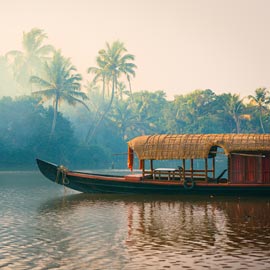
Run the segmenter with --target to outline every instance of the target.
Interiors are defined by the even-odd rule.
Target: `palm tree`
[[[98,52],[98,56],[96,60],[98,67],[88,67],[88,73],[95,73],[94,81],[97,81],[98,79],[102,79],[103,87],[103,93],[104,91],[106,82],[111,84],[111,100],[113,100],[114,95],[118,88],[118,84],[119,78],[123,75],[125,75],[127,80],[129,84],[130,92],[131,90],[131,76],[135,77],[135,71],[136,65],[131,62],[135,59],[134,55],[126,53],[127,51],[122,42],[116,41],[111,44],[106,43],[106,49],[103,49]]]
[[[111,86],[111,90],[109,103],[107,107],[100,117],[92,131],[93,132],[88,132],[86,140],[88,143],[94,135],[98,127],[110,109],[114,99],[115,93],[119,87],[119,79],[123,74],[128,81],[130,88],[131,93],[131,88],[130,77],[135,75],[135,71],[136,65],[131,62],[135,59],[134,55],[126,53],[127,51],[122,42],[116,41],[111,44],[106,43],[106,49],[100,50],[98,54],[97,61],[98,68],[89,67],[88,72],[93,72],[95,75],[94,81],[98,79],[98,78],[102,78],[103,88],[103,93],[105,90],[105,84],[107,83]]]
[[[53,46],[49,45],[43,45],[44,40],[47,39],[47,36],[42,29],[34,28],[28,33],[23,32],[23,38],[22,42],[23,50],[21,51],[15,50],[11,51],[6,54],[7,58],[12,63],[14,75],[17,81],[25,88],[29,86],[29,78],[34,74],[40,74],[44,63],[48,58],[48,57],[54,50]]]
[[[112,106],[112,112],[109,117],[110,121],[116,125],[118,129],[119,134],[120,134],[122,139],[125,140],[129,137],[128,134],[132,129],[135,129],[136,116],[133,113],[131,107],[131,103],[130,103],[123,101],[119,101]]]
[[[225,94],[221,95],[222,106],[221,104],[222,111],[224,116],[229,115],[233,120],[235,124],[236,128],[236,133],[240,133],[241,129],[240,128],[240,123],[241,119],[245,119],[243,118],[244,108],[243,99],[240,99],[240,97],[238,94],[234,94],[228,93],[230,94]]]
[[[126,86],[123,82],[119,82],[118,85],[118,87],[117,98],[121,100],[122,102],[123,98],[123,95],[125,95],[129,96],[129,91],[128,91]]]
[[[102,96],[104,100],[105,96],[105,92],[106,78],[106,71],[100,68],[96,67],[89,67],[87,70],[88,73],[93,73],[95,75],[93,79],[93,84],[95,84],[98,82],[96,81],[102,80]]]
[[[80,82],[82,79],[81,75],[77,73],[73,73],[77,69],[71,65],[70,60],[63,57],[60,51],[56,51],[50,63],[46,62],[44,66],[45,70],[46,77],[42,78],[37,76],[31,76],[30,82],[38,85],[42,89],[32,93],[36,96],[42,97],[42,102],[51,99],[53,100],[54,114],[51,130],[50,136],[52,136],[54,132],[56,124],[59,104],[61,100],[65,101],[71,105],[75,105],[76,103],[80,103],[88,109],[87,105],[82,101],[88,98],[87,97],[86,94],[80,91],[81,86]]]
[[[248,96],[249,99],[252,106],[257,107],[259,110],[259,115],[260,125],[263,133],[265,133],[265,131],[263,123],[263,112],[267,112],[267,106],[270,102],[270,98],[266,96],[270,92],[265,89],[267,88],[257,88],[255,91],[255,96],[251,95]]]
[[[118,85],[118,80],[124,73],[130,85],[130,76],[135,76],[135,71],[136,65],[130,61],[132,61],[135,59],[134,55],[126,54],[127,51],[122,42],[116,41],[111,44],[106,43],[106,49],[99,50],[99,55],[97,58],[97,62],[99,66],[104,72],[107,77],[111,83],[112,90],[111,91],[111,96],[114,97],[114,91],[117,91]],[[130,88],[131,91],[131,85]]]
[[[136,135],[140,134],[159,133],[166,132],[164,129],[164,111],[167,107],[167,103],[165,97],[165,92],[161,91],[157,91],[153,93],[147,91],[138,92],[134,93],[132,100],[131,105],[132,112],[135,117],[133,124],[136,128],[135,130],[137,133]]]
[[[175,120],[177,121],[178,129],[182,132],[194,133],[198,132],[202,133],[211,132],[212,128],[215,128],[216,132],[218,132],[219,127],[213,123],[217,122],[216,121],[216,101],[217,97],[215,93],[211,89],[207,89],[203,90],[197,89],[186,95],[176,96],[174,103],[173,101],[175,112]]]

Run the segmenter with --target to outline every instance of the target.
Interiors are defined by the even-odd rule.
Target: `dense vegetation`
[[[238,94],[225,93],[217,96],[211,89],[201,90],[195,90],[188,94],[175,96],[174,100],[167,100],[165,91],[132,91],[132,79],[135,75],[136,66],[134,63],[135,57],[128,53],[123,43],[117,41],[111,44],[106,43],[106,48],[99,51],[96,59],[97,66],[87,68],[91,79],[82,88],[82,77],[68,59],[50,45],[43,45],[47,35],[41,29],[34,29],[23,35],[23,51],[11,51],[0,58],[1,97],[0,102],[0,169],[8,169],[35,168],[35,156],[77,168],[109,168],[113,162],[115,167],[125,167],[126,142],[137,135],[161,133],[270,133],[270,127],[270,96],[266,88],[254,89],[254,95],[241,98]],[[14,97],[13,92],[25,94]]]

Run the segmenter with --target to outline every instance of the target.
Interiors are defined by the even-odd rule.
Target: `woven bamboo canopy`
[[[187,134],[167,135],[164,134],[158,135],[140,136],[133,139],[128,142],[129,149],[134,151],[139,159],[140,160],[161,160],[184,159],[200,159],[207,158],[211,148],[217,146],[223,148],[225,154],[228,155],[235,152],[237,153],[246,152],[270,152],[270,134]]]

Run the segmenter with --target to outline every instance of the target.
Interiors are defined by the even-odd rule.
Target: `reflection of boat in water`
[[[213,195],[218,194],[224,194],[237,196],[242,195],[270,195],[270,134],[191,134],[189,135],[164,135],[142,136],[135,138],[128,142],[128,166],[132,171],[133,167],[133,153],[135,153],[140,161],[141,174],[132,174],[124,176],[93,174],[82,172],[68,170],[67,168],[37,159],[37,163],[40,170],[47,178],[60,184],[81,192],[92,193],[145,194],[209,194]],[[179,166],[176,168],[154,168],[154,160],[179,160]],[[224,171],[218,176],[216,176],[216,156],[223,154],[227,159]],[[201,161],[201,168],[195,168],[194,162],[198,160]],[[151,162],[147,168],[146,161]],[[224,177],[226,172],[228,176]]]
[[[82,193],[63,196],[45,201],[38,208],[34,207],[28,216],[30,222],[15,217],[10,228],[4,229],[0,262],[3,269],[123,269],[202,269],[211,267],[213,269],[229,268],[234,269],[265,269],[269,266],[270,222],[268,215],[269,211],[269,200],[265,198],[243,198],[239,200],[234,197],[217,197],[184,195],[180,196],[157,196],[102,194],[86,194]],[[39,202],[34,197],[33,204]],[[9,227],[4,222],[2,228]]]
[[[85,228],[89,226],[90,230],[95,226],[101,226],[98,222],[102,222],[102,225],[107,230],[119,230],[126,235],[125,244],[129,246],[132,245],[145,245],[170,246],[176,246],[184,248],[198,248],[204,246],[219,246],[223,249],[230,248],[234,246],[243,247],[256,241],[259,248],[264,249],[270,245],[270,239],[264,236],[270,235],[270,220],[268,214],[270,211],[270,205],[268,199],[258,198],[247,198],[239,200],[232,197],[219,197],[211,198],[204,196],[195,196],[184,195],[180,198],[177,196],[155,196],[151,198],[148,196],[140,196],[85,194],[75,194],[50,201],[44,204],[40,211],[43,216],[60,217],[61,222],[71,216],[75,215],[77,221],[83,220]],[[62,228],[69,227],[69,224],[62,223]],[[52,224],[59,224],[59,221],[55,222],[53,217]],[[61,231],[60,226],[57,230]]]

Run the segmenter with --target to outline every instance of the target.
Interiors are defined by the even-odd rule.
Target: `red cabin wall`
[[[230,179],[231,183],[241,183],[245,184],[262,183],[270,183],[270,155],[264,157],[258,156],[252,156],[232,155],[230,159]]]
[[[245,179],[244,169],[242,168],[245,168],[245,160],[243,156],[232,155],[230,159],[230,181],[233,183],[243,183]]]
[[[267,156],[262,159],[262,182],[265,183],[270,183],[270,155]]]
[[[256,183],[261,182],[261,174],[260,157],[246,157],[245,165],[246,167],[245,169],[246,173],[246,183]]]

